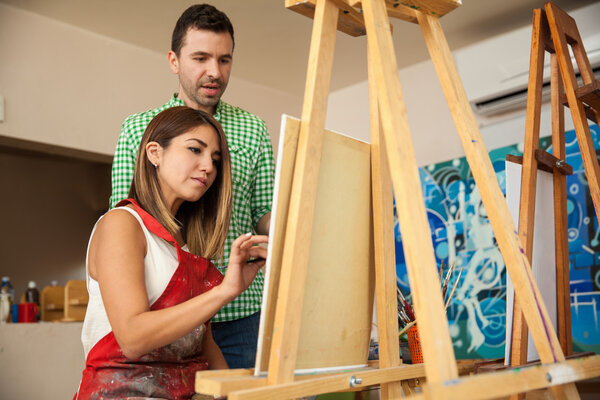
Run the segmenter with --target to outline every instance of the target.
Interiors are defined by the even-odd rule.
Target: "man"
[[[230,228],[226,242],[223,260],[216,261],[217,267],[224,273],[227,266],[231,244],[236,237],[247,232],[268,233],[274,176],[274,160],[272,146],[264,121],[245,111],[220,100],[227,86],[232,66],[234,43],[234,32],[231,23],[226,15],[211,5],[202,4],[189,7],[178,20],[173,32],[171,49],[168,54],[168,61],[171,69],[179,78],[179,91],[165,104],[155,109],[130,116],[124,121],[114,157],[112,171],[112,193],[110,201],[111,208],[128,196],[136,156],[142,135],[147,125],[156,114],[169,107],[184,105],[207,112],[220,122],[226,134],[232,159],[233,207]],[[213,337],[223,353],[230,368],[246,368],[254,366],[264,275],[260,271],[252,285],[234,301],[222,309],[212,320]]]

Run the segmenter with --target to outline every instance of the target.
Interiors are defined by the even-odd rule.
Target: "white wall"
[[[122,120],[125,116],[162,104],[177,88],[177,80],[167,67],[166,54],[160,54],[106,37],[19,9],[0,4],[0,87],[0,93],[6,101],[5,121],[0,123],[0,135],[31,140],[112,155]],[[418,164],[424,165],[464,155],[431,62],[427,61],[399,70]],[[300,117],[302,94],[294,96],[236,78],[235,69],[244,65],[234,65],[233,75],[224,99],[259,115],[266,121],[276,150],[281,113]],[[368,90],[366,81],[331,93],[328,109],[327,127],[361,139],[369,140],[368,105]],[[524,113],[517,113],[505,120],[482,127],[481,132],[489,149],[521,141],[524,133]],[[587,36],[600,31],[593,22],[593,15],[600,13],[600,3],[570,13],[579,21],[581,34]],[[477,79],[486,79],[490,69],[483,64],[480,70],[476,64],[470,71],[459,67],[469,97],[479,96]],[[506,57],[508,71],[527,64],[530,26],[522,28],[526,33],[527,40],[505,41],[525,54],[514,61],[512,54]],[[462,53],[484,45],[480,43],[453,52],[460,62]],[[549,133],[546,127],[549,118],[543,118],[542,135]],[[491,57],[481,57],[482,62]]]
[[[166,57],[31,13],[0,4],[0,52],[3,56],[0,65],[0,94],[4,96],[6,105],[4,122],[0,124],[0,134],[8,136],[108,154],[113,153],[122,120],[128,114],[150,108],[156,104],[161,104],[176,87],[176,81],[168,69]]]
[[[168,67],[166,55],[157,53],[106,37],[23,10],[0,4],[0,95],[4,96],[6,105],[4,122],[0,122],[0,135],[25,139],[106,154],[113,154],[122,121],[128,115],[161,105],[178,89],[177,80]],[[277,144],[281,112],[299,113],[301,99],[236,78],[235,70],[235,66],[224,100],[258,114],[265,120]]]
[[[416,158],[419,165],[426,165],[441,160],[452,158],[459,154],[462,150],[452,119],[432,64],[427,61],[403,69],[399,71],[403,97],[405,102]],[[368,82],[364,81],[331,94],[329,99],[327,125],[328,129],[341,132],[353,137],[370,142],[368,92]]]
[[[465,156],[432,63],[428,60],[400,70],[399,72],[417,163],[421,166]],[[471,101],[480,97],[487,91],[506,89],[507,85],[490,85],[491,78],[506,83],[506,76],[524,72],[520,82],[526,86],[529,60],[531,25],[498,37],[453,52],[468,97]],[[327,128],[364,140],[370,141],[368,105],[368,85],[367,80],[332,93],[329,98]],[[522,142],[525,134],[525,109],[494,120],[478,119],[482,136],[488,150],[516,143]],[[569,13],[576,20],[587,50],[591,57],[600,52],[597,45],[600,32],[596,19],[600,12],[600,2]],[[549,104],[545,104],[542,111],[540,136],[548,136],[551,132],[551,118]],[[567,109],[565,121],[566,129],[573,129],[572,121]]]
[[[464,156],[464,152],[432,62],[428,60],[399,70],[403,98],[406,106],[408,122],[418,165],[422,166]],[[370,141],[368,102],[368,82],[364,81],[330,94],[328,109],[327,128],[366,141]],[[510,144],[523,140],[524,130],[524,114],[511,119],[512,124],[504,130],[501,139],[495,134],[498,127],[490,126],[480,130],[487,148],[491,150],[505,142]]]

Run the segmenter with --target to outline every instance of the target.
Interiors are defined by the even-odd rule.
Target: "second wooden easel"
[[[318,0],[296,1],[287,0],[288,7],[314,18],[305,94],[282,263],[282,272],[267,377],[251,377],[249,370],[213,371],[198,374],[197,385],[199,391],[235,399],[292,398],[381,384],[383,399],[401,398],[401,380],[419,376],[418,366],[401,366],[398,352],[395,277],[390,233],[385,222],[391,206],[391,193],[384,194],[392,181],[424,359],[424,374],[427,380],[422,393],[414,396],[434,399],[453,398],[494,398],[534,389],[550,387],[557,398],[579,398],[573,381],[600,375],[600,357],[566,361],[535,282],[479,131],[438,19],[461,4],[458,0],[401,1],[369,0]],[[438,274],[420,182],[403,100],[388,15],[420,25],[450,109],[475,180],[540,356],[545,365],[523,370],[518,373],[492,373],[459,378],[439,283]],[[378,369],[365,370],[299,378],[294,376],[302,302],[308,257],[306,246],[311,232],[331,70],[336,29],[355,35],[367,33],[368,44],[372,159],[373,201],[375,226],[377,307],[380,342],[380,361]]]
[[[532,256],[537,172],[538,166],[548,166],[554,175],[555,246],[557,285],[557,322],[559,339],[564,355],[572,354],[569,270],[567,226],[566,175],[573,171],[566,163],[564,117],[563,104],[570,108],[590,190],[597,217],[600,209],[600,172],[587,118],[597,123],[600,110],[600,83],[595,78],[574,19],[549,1],[543,9],[534,9],[528,92],[525,139],[524,144],[519,221],[519,235],[525,252],[530,262]],[[552,156],[539,148],[540,118],[541,113],[544,58],[546,52],[550,52],[551,72]],[[528,330],[517,299],[514,309],[511,351],[511,366],[527,364],[527,340]],[[569,51],[569,44],[572,48],[583,84],[579,86],[576,79],[574,68]]]

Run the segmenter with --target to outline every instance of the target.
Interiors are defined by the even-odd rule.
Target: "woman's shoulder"
[[[126,224],[136,222],[136,224],[139,219],[138,214],[132,205],[128,204],[128,205],[116,207],[112,209],[105,213],[99,221],[99,223],[124,223]]]
[[[117,239],[121,240],[129,238],[143,238],[144,234],[140,218],[135,210],[129,206],[121,206],[113,209],[107,212],[98,222],[96,229],[96,234],[103,236],[108,236],[113,239]]]
[[[98,222],[90,240],[88,251],[88,262],[90,277],[97,280],[97,274],[99,266],[104,265],[116,265],[115,260],[133,259],[131,257],[143,259],[146,254],[146,238],[141,226],[133,212],[120,207],[107,212]]]

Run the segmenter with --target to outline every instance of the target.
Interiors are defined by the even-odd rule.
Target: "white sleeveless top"
[[[128,207],[118,207],[114,210],[125,210],[131,213],[139,222],[147,243],[147,251],[144,259],[145,273],[145,283],[149,304],[152,305],[163,293],[177,268],[178,264],[177,252],[174,246],[165,240],[157,236],[146,228],[141,218],[136,211]],[[89,300],[82,330],[82,341],[86,360],[89,352],[98,341],[112,331],[103,303],[98,282],[90,277],[88,268],[89,244],[95,232],[96,227],[102,216],[95,225],[90,236],[86,258],[86,277]],[[186,245],[182,249],[188,251]]]

